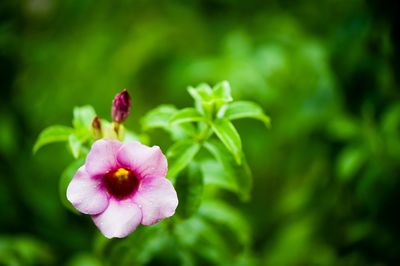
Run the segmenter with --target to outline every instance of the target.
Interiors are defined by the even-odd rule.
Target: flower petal
[[[120,164],[129,168],[137,174],[138,174],[140,178],[151,177],[165,177],[167,172],[167,160],[161,150],[158,146],[149,147],[138,142],[134,141],[123,145],[118,152],[117,156],[117,160]]]
[[[97,214],[103,212],[107,208],[108,204],[108,196],[106,192],[101,189],[101,185],[100,181],[95,179],[91,178],[83,166],[78,169],[78,170],[68,186],[67,191],[67,198],[72,204],[76,209],[83,213],[88,214]]]
[[[126,236],[136,229],[136,228],[140,223],[142,219],[142,213],[139,207],[130,199],[123,200],[121,201],[111,197],[108,208],[103,212],[99,214],[92,217],[93,221],[103,234],[105,236],[108,238],[112,238],[114,237],[121,238]]]
[[[141,223],[145,225],[150,225],[155,223],[161,220],[174,214],[178,204],[178,200],[176,192],[173,186],[169,180],[165,178],[149,178],[144,180],[143,180],[140,186],[133,199],[139,206],[141,208],[143,217]]]
[[[103,175],[109,171],[115,169],[117,166],[116,156],[117,152],[122,145],[122,143],[114,140],[110,140],[100,139],[93,143],[92,147],[86,158],[86,164],[85,162],[87,172],[92,176],[96,176]]]

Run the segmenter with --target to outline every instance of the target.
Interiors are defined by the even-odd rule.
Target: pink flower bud
[[[102,138],[102,130],[101,121],[99,117],[97,116],[96,115],[92,122],[92,126],[93,134],[95,139],[99,139]]]
[[[114,99],[113,101],[112,110],[112,120],[117,123],[121,123],[126,120],[130,112],[131,104],[131,99],[127,89],[124,89],[124,90],[117,94]]]

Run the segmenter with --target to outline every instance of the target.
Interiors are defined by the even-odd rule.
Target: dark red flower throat
[[[133,193],[137,189],[139,182],[136,176],[130,170],[123,168],[118,168],[118,169],[111,171],[104,175],[104,183],[107,190],[110,194],[117,198],[123,198],[128,196]]]

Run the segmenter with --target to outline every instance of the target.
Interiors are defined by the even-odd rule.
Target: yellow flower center
[[[130,174],[131,173],[127,170],[123,168],[119,168],[115,171],[114,176],[116,179],[117,177],[119,181],[124,181],[128,179]]]

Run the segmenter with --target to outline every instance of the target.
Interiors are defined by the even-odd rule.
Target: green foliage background
[[[250,254],[255,265],[400,265],[399,224],[398,203],[400,199],[400,96],[399,89],[399,24],[390,1],[332,0],[312,1],[235,1],[223,0],[193,1],[80,1],[33,0],[21,1],[3,0],[0,4],[0,159],[0,265],[102,265],[92,241],[97,232],[89,217],[74,215],[62,206],[58,193],[58,180],[61,172],[72,160],[61,144],[48,147],[33,157],[31,151],[35,139],[41,130],[51,124],[70,124],[73,106],[92,104],[101,117],[109,117],[111,100],[117,92],[126,87],[133,97],[133,112],[126,125],[139,131],[139,119],[149,110],[160,104],[171,103],[181,108],[193,105],[185,87],[203,82],[214,84],[222,80],[230,80],[234,99],[251,100],[263,106],[272,119],[272,128],[266,132],[261,122],[249,121],[234,122],[242,136],[243,147],[254,175],[254,185],[251,201],[243,203],[229,193],[222,195],[231,205],[240,209],[250,223],[253,237]],[[169,145],[167,136],[155,131],[152,137],[162,147]],[[154,259],[150,265],[175,265],[170,260]]]

